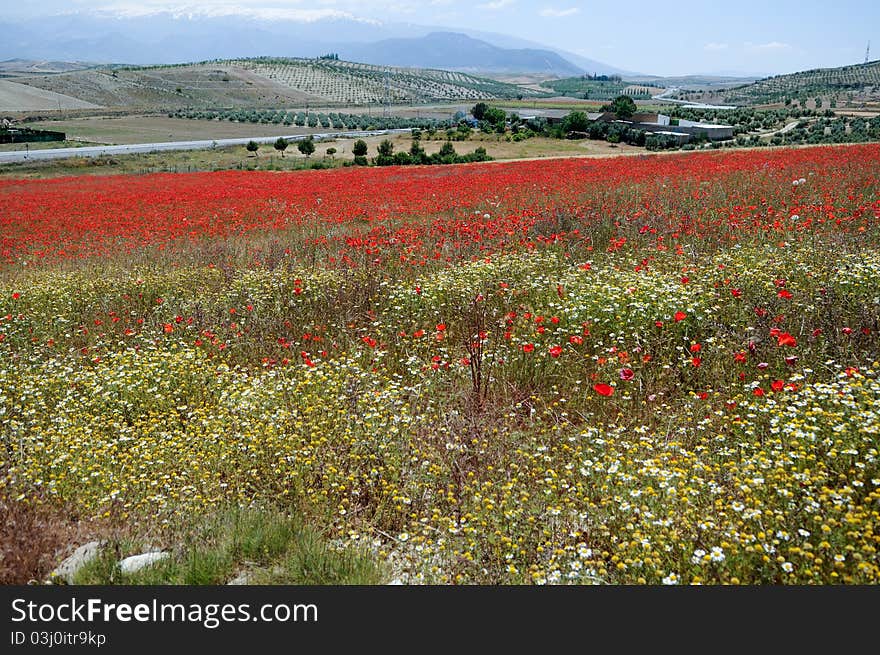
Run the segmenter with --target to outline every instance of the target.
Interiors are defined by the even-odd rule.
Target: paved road
[[[244,145],[252,140],[258,143],[273,143],[281,136],[290,142],[306,139],[308,135],[298,134],[299,135],[279,135],[269,137],[235,138],[213,140],[186,141],[121,145],[85,146],[87,147],[10,151],[0,152],[0,164],[26,161],[56,159],[75,157],[91,157],[182,150],[202,150],[220,147]],[[317,140],[332,138],[359,138],[397,133],[408,132],[408,129],[396,129],[392,130],[356,131],[318,133],[311,135]]]
[[[681,105],[694,109],[716,109],[727,110],[736,109],[736,106],[722,105],[714,105],[676,99],[668,97],[680,90],[676,87],[671,87],[660,94],[652,96],[652,100]]]

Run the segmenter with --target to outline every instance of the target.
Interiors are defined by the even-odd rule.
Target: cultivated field
[[[254,137],[312,133],[325,130],[289,126],[243,123],[224,121],[199,121],[157,116],[136,116],[96,117],[57,121],[41,121],[34,125],[38,129],[62,131],[72,140],[103,144],[124,144]]]
[[[23,528],[0,530],[4,580],[41,579],[68,546],[100,535],[112,546],[80,581],[223,583],[244,569],[267,581],[317,581],[301,572],[328,571],[318,581],[546,584],[873,584],[880,581],[880,254],[880,145],[823,147],[423,167],[356,168],[290,173],[252,171],[0,181],[0,504]],[[162,546],[170,557],[147,576],[127,578],[113,568],[113,560],[149,546]]]
[[[43,75],[17,76],[14,82],[3,83],[16,89],[16,94],[0,96],[7,111],[24,111],[42,109],[58,109],[58,97],[63,96],[62,108],[102,107],[123,108],[139,111],[151,109],[279,107],[328,106],[352,105],[362,108],[367,105],[402,104],[428,104],[440,101],[465,102],[495,98],[539,97],[547,94],[535,90],[462,73],[438,70],[383,67],[340,61],[305,59],[246,59],[196,64],[122,68],[98,68]],[[53,105],[35,104],[31,97],[53,99]],[[32,90],[24,96],[22,87]]]
[[[827,109],[832,100],[840,106],[853,103],[860,104],[880,101],[880,60],[866,63],[835,68],[817,69],[770,77],[745,85],[724,89],[686,93],[683,97],[689,100],[746,106],[774,104],[797,100],[801,107],[816,108],[815,98],[819,98]]]
[[[15,112],[41,110],[85,109],[98,108],[96,104],[77,98],[13,81],[0,79],[0,112]]]
[[[538,97],[547,94],[522,87],[464,73],[440,70],[380,66],[335,60],[307,59],[267,59],[245,60],[233,63],[266,78],[335,103],[360,105],[387,102],[394,104],[446,100],[482,100],[495,98]]]

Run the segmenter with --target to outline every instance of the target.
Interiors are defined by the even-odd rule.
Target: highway
[[[73,157],[94,157],[168,151],[191,150],[202,150],[232,146],[244,146],[250,141],[265,144],[275,142],[280,136],[291,142],[305,139],[309,135],[299,134],[297,135],[281,135],[268,137],[234,138],[211,140],[184,141],[118,145],[87,146],[72,148],[53,148],[29,150],[22,143],[22,150],[0,152],[0,164],[30,161],[58,159]],[[395,130],[353,131],[318,133],[311,135],[317,141],[332,138],[360,138],[397,133],[408,132],[408,129],[393,129]]]

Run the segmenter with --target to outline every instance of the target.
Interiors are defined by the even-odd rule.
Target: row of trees
[[[377,156],[370,161],[367,157],[368,151],[368,144],[360,138],[353,143],[354,164],[366,166],[371,164],[379,166],[398,165],[428,165],[479,162],[491,160],[484,147],[477,147],[473,153],[459,155],[450,141],[445,142],[438,153],[427,154],[421,144],[419,133],[414,133],[412,143],[408,152],[394,152],[394,143],[386,138],[377,146]],[[316,150],[313,136],[297,141],[297,150],[309,158]],[[272,145],[283,156],[290,143],[280,136]],[[246,150],[258,157],[259,144],[251,139],[246,145]],[[331,157],[336,154],[336,149],[332,147],[326,151]]]
[[[451,141],[446,141],[437,153],[427,154],[418,138],[413,138],[411,146],[408,152],[394,152],[394,143],[386,138],[378,145],[378,155],[373,159],[373,163],[378,166],[399,165],[429,165],[480,162],[491,160],[484,147],[477,147],[473,153],[462,155],[457,153]],[[355,162],[363,165],[366,161],[366,142],[358,141],[354,145],[362,144],[363,155],[359,159],[355,151]]]
[[[297,142],[297,147],[298,151],[307,157],[312,155],[316,150],[312,135]],[[280,152],[283,158],[284,154],[290,142],[283,137],[279,137],[273,144],[275,150]],[[254,154],[254,156],[258,156],[259,145],[256,141],[252,140],[246,144],[246,150]],[[327,152],[332,155],[336,152],[335,148],[330,148]]]

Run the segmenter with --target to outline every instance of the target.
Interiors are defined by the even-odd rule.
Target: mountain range
[[[562,77],[591,73],[610,74],[627,72],[610,65],[536,43],[489,32],[451,31],[443,28],[335,17],[309,21],[286,19],[273,20],[237,15],[179,15],[161,12],[136,16],[117,16],[89,13],[75,13],[32,19],[0,19],[0,60],[12,58],[126,64],[165,64],[254,56],[314,57],[333,52],[345,59],[380,65],[451,69],[477,73],[517,73]]]

